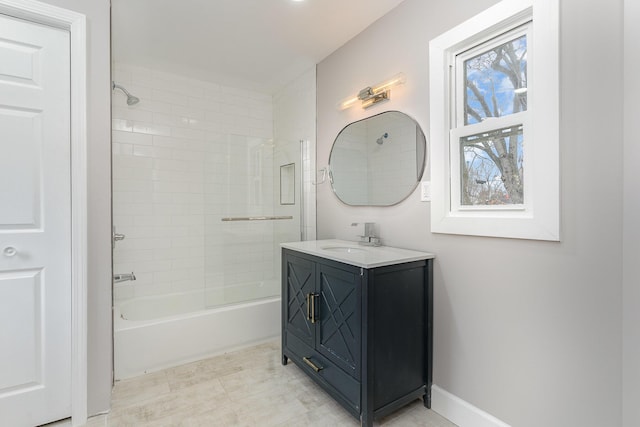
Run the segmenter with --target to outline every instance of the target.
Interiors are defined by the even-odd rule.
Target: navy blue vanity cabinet
[[[284,248],[282,255],[282,363],[286,365],[290,359],[303,370],[365,426],[371,426],[374,418],[383,417],[418,398],[423,398],[425,406],[430,407],[432,362],[432,260],[428,259],[367,269]]]

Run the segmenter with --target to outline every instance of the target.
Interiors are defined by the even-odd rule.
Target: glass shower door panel
[[[289,219],[274,221],[274,269],[277,275],[276,279],[279,287],[281,272],[281,243],[301,240],[303,233],[303,228],[301,222],[301,215],[305,197],[303,193],[304,187],[302,183],[303,170],[302,157],[302,143],[298,140],[276,140],[274,150],[274,165],[276,172],[276,191],[274,203],[274,211],[277,216]],[[292,201],[281,197],[282,190],[293,193]],[[284,183],[279,181],[288,178],[290,172],[293,178],[292,183]],[[289,173],[281,174],[282,167],[287,169]]]
[[[279,185],[279,166],[274,163],[274,142],[260,138],[232,135],[228,140],[223,153],[219,153],[224,162],[207,171],[206,206],[212,208],[206,212],[207,256],[206,264],[207,286],[207,306],[217,306],[247,301],[279,295],[279,242],[275,237],[277,224],[288,220],[273,219],[278,217]]]

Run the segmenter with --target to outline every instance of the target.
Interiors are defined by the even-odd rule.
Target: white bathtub
[[[280,334],[280,297],[265,298],[249,302],[222,306],[218,308],[205,309],[205,299],[203,291],[192,292],[153,297],[135,298],[117,305],[114,309],[114,379],[123,379],[209,357],[272,339]]]

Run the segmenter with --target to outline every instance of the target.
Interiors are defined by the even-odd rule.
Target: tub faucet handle
[[[112,243],[114,248],[117,241],[119,241],[124,240],[126,236],[123,234],[117,233],[115,227],[115,225],[112,229]]]

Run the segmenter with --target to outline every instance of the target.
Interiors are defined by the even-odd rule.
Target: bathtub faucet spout
[[[133,272],[129,274],[115,274],[113,277],[114,283],[117,283],[130,280],[132,281],[136,280],[136,278]]]

